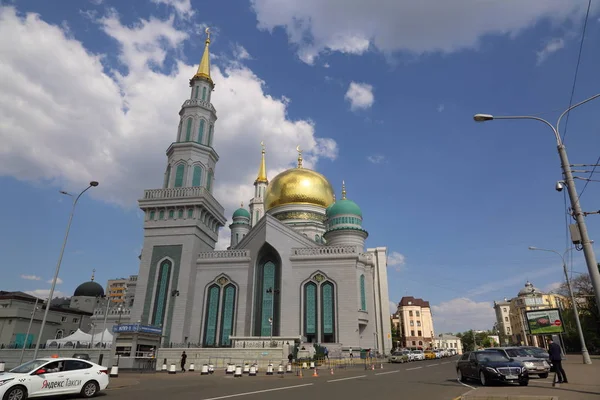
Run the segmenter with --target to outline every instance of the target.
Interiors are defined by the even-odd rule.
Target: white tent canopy
[[[100,333],[93,334],[93,343],[94,347],[98,346],[101,342],[106,345],[108,345],[112,344],[113,340],[113,336],[111,332],[107,329],[104,330],[104,336],[101,331]]]
[[[49,346],[55,346],[59,345],[64,346],[70,343],[74,346],[78,344],[89,344],[92,337],[93,336],[78,329],[77,328],[77,331],[70,335],[66,337],[59,339],[51,339],[47,340],[46,345]]]

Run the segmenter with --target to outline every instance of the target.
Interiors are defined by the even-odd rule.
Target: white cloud
[[[541,64],[552,54],[556,52],[565,47],[565,40],[562,38],[554,38],[549,41],[545,44],[544,48],[536,53],[537,55],[537,65]]]
[[[34,275],[27,275],[23,274],[20,276],[22,279],[29,280],[33,280],[37,281],[41,280],[41,277]]]
[[[490,282],[477,285],[477,287],[467,292],[467,297],[472,297],[487,294],[491,294],[499,291],[505,288],[511,287],[511,289],[516,295],[521,288],[522,288],[526,281],[531,280],[532,278],[545,276],[555,274],[558,270],[556,266],[548,267],[530,271],[515,275],[511,275],[511,277],[506,279],[495,279]]]
[[[391,300],[389,300],[389,310],[390,314],[392,314],[396,313],[397,309],[397,302],[395,302]]]
[[[330,68],[330,64],[328,63],[324,63],[323,66],[325,68]]]
[[[368,84],[364,83],[351,82],[345,95],[345,99],[349,101],[351,106],[351,110],[366,109],[371,107],[374,103],[373,86]]]
[[[564,282],[560,281],[558,282],[554,282],[547,285],[542,291],[546,293],[555,292],[562,287],[563,283]]]
[[[174,9],[181,18],[187,19],[194,15],[194,11],[192,9],[191,0],[150,0],[154,3],[159,4],[164,4]]]
[[[242,45],[238,44],[236,44],[233,51],[235,59],[239,60],[243,60],[250,59],[252,58],[248,52]]]
[[[39,298],[43,300],[45,300],[48,298],[50,290],[48,289],[36,289],[38,290],[26,291],[25,293]],[[53,294],[53,298],[55,298],[68,297],[64,292],[54,290]]]
[[[437,111],[440,113],[444,111],[445,107],[445,105],[444,104],[440,104],[437,108]]]
[[[368,50],[371,46],[387,54],[399,51],[406,51],[418,54],[433,52],[449,53],[463,49],[478,48],[481,37],[492,34],[516,36],[524,30],[533,26],[543,18],[558,24],[570,21],[576,25],[580,24],[587,5],[585,1],[544,0],[523,2],[518,0],[509,0],[493,2],[487,1],[457,0],[453,1],[423,0],[416,2],[412,0],[380,0],[376,7],[363,0],[250,0],[257,16],[258,27],[271,32],[277,28],[285,29],[290,43],[297,47],[299,58],[311,65],[320,54],[334,51],[351,54],[361,54]],[[594,4],[590,12],[594,16],[599,10],[598,4]]]
[[[405,265],[406,263],[406,259],[404,255],[398,252],[394,251],[388,255],[387,264],[389,266],[395,267],[396,272],[397,271],[401,271]]]
[[[167,73],[159,72],[153,67],[163,65],[166,57],[175,57],[188,35],[175,27],[172,17],[166,20],[144,20],[132,27],[123,26],[114,13],[98,21],[106,32],[120,44],[118,58],[128,70],[124,75],[113,69],[106,75],[102,56],[90,54],[76,39],[66,37],[60,27],[48,24],[32,13],[23,18],[17,17],[12,7],[0,8],[0,52],[5,55],[0,60],[0,75],[4,77],[0,91],[0,174],[24,180],[47,181],[67,190],[77,190],[93,179],[100,181],[100,186],[89,192],[90,196],[124,206],[134,206],[145,190],[160,187],[167,160],[164,153],[176,136],[179,107],[189,95],[188,79],[195,73],[197,65],[188,65],[178,58],[174,58],[175,68]],[[312,168],[321,158],[336,159],[338,150],[335,140],[315,137],[315,124],[309,119],[290,120],[287,114],[288,100],[275,98],[264,92],[265,83],[249,69],[239,63],[217,65],[213,63],[211,74],[217,85],[212,100],[220,118],[215,127],[214,145],[221,158],[215,172],[215,196],[221,201],[228,217],[243,199],[246,204],[251,195],[260,157],[260,141],[266,142],[269,177],[295,164],[297,144],[304,149],[305,167]],[[221,240],[228,238],[228,227],[221,230]]]
[[[462,332],[470,329],[483,330],[491,329],[495,321],[495,314],[492,303],[488,302],[475,302],[468,298],[456,298],[436,305],[432,305],[432,310],[435,333],[454,332],[452,333]]]
[[[385,161],[385,156],[381,155],[370,155],[372,156],[368,156],[367,159],[368,161],[374,164],[379,164]]]
[[[56,284],[62,284],[63,282],[64,281],[60,278],[57,278]],[[51,279],[46,282],[51,284],[52,283],[52,279]]]

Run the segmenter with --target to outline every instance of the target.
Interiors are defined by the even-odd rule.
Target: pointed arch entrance
[[[255,292],[253,335],[267,337],[280,335],[281,295],[281,258],[276,250],[266,242],[259,252],[255,272]]]

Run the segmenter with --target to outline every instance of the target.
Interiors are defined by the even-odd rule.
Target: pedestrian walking
[[[352,360],[353,357],[353,352],[352,348],[349,348],[349,355]]]
[[[562,366],[562,351],[560,345],[556,343],[555,344],[551,337],[548,341],[549,345],[548,351],[549,355],[549,358],[553,365],[555,372],[555,378],[559,378],[555,383],[568,383],[567,377],[564,370]]]
[[[185,366],[186,364],[187,355],[186,354],[184,350],[181,356],[181,368],[182,372],[186,372]]]

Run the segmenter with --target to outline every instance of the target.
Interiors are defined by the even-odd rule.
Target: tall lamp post
[[[567,270],[565,259],[566,254],[574,248],[568,249],[562,256],[558,251],[545,249],[530,246],[528,250],[533,250],[551,252],[557,254],[561,258],[563,265],[563,269],[572,305],[581,346],[581,350],[584,364],[592,364],[592,362],[587,349],[581,325],[576,302]]]
[[[33,310],[31,314],[31,316],[27,331],[23,345],[20,357],[19,365],[21,365],[23,361],[24,355],[25,347],[27,344],[31,328],[35,315],[35,314],[38,309],[37,305],[40,298],[36,297],[36,299]]]
[[[545,124],[552,129],[556,139],[558,151],[571,205],[579,230],[581,238],[581,243],[595,295],[597,306],[600,312],[600,275],[593,246],[589,238],[583,212],[582,211],[571,168],[565,147],[561,139],[559,127],[562,117],[566,115],[569,111],[597,98],[600,97],[600,93],[571,106],[561,114],[556,123],[556,127],[544,119],[533,116],[495,116],[487,114],[477,114],[473,117],[476,122],[483,122],[498,119],[526,119],[539,121]]]
[[[86,189],[85,189],[74,199],[65,235],[56,268],[54,276],[52,280],[50,291],[48,297],[48,302],[46,306],[39,333],[36,345],[33,359],[36,359],[39,349],[41,339],[43,335],[43,332],[52,300],[59,273],[62,260],[74,214],[76,205],[79,199],[86,191],[92,187],[96,187],[99,183],[96,181],[91,181]],[[73,197],[72,195],[62,190],[60,193]]]

